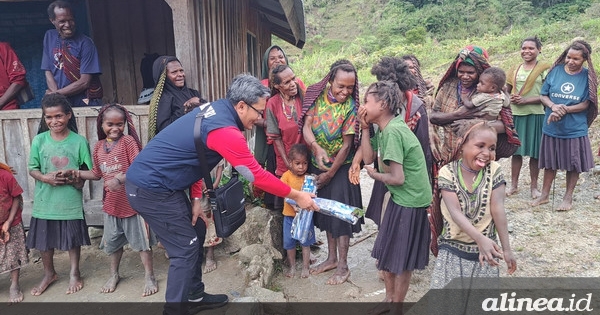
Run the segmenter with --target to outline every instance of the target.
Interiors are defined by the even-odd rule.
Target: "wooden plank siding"
[[[136,104],[143,83],[139,67],[145,53],[157,53],[161,55],[175,55],[172,12],[165,0],[104,0],[102,1],[88,1],[89,11],[95,13],[90,15],[90,21],[94,27],[92,36],[97,47],[103,72],[100,78],[104,86],[104,102],[118,102],[122,104]]]
[[[4,161],[18,173],[14,175],[24,191],[23,195],[24,201],[23,218],[25,226],[29,225],[34,195],[35,181],[28,173],[27,165],[29,160],[31,142],[37,133],[42,113],[40,109],[27,109],[23,110],[10,110],[0,111],[0,161]],[[102,206],[102,197],[103,181],[87,181],[83,189],[84,208],[88,225],[103,225]],[[95,107],[73,108],[76,117],[79,133],[89,141],[91,151],[97,141],[96,121],[99,108]],[[144,105],[136,105],[134,106],[126,106],[132,114],[134,125],[140,136],[144,145],[147,143],[148,107]]]

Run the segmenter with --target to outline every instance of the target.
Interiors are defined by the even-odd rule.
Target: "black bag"
[[[210,103],[202,106],[199,114],[197,114],[194,129],[194,140],[197,153],[202,169],[204,179],[211,206],[217,236],[222,238],[227,237],[234,233],[245,221],[246,217],[244,192],[242,182],[239,181],[237,172],[233,169],[230,181],[224,186],[214,189],[210,172],[207,168],[207,164],[204,149],[204,144],[201,138],[201,124],[204,114],[211,106]]]

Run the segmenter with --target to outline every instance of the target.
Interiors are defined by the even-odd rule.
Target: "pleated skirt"
[[[586,172],[594,167],[594,161],[591,149],[590,141],[588,135],[578,138],[562,139],[549,136],[544,134],[542,140],[540,148],[539,165],[539,169],[549,169],[556,170],[575,171],[579,173]]]
[[[317,191],[317,196],[341,202],[356,207],[362,208],[362,199],[360,185],[354,185],[349,181],[348,172],[351,164],[343,164],[338,170],[335,175],[328,184]],[[313,218],[316,227],[323,231],[330,232],[335,239],[341,236],[352,236],[353,233],[357,233],[361,231],[361,226],[364,222],[364,218],[360,218],[359,222],[353,225],[342,220],[326,215],[315,212]],[[317,174],[323,173],[311,165],[308,173]]]
[[[32,216],[26,242],[29,249],[37,249],[41,251],[45,251],[55,249],[66,251],[73,248],[91,244],[85,219],[77,220],[49,220],[34,218]]]
[[[390,199],[383,215],[383,219],[379,226],[379,232],[374,245],[372,253],[372,257],[378,260],[378,269],[396,274],[400,274],[404,271],[411,271],[417,269],[423,269],[429,264],[429,248],[431,237],[431,231],[426,208],[411,208],[401,206],[395,203]]]
[[[431,277],[430,289],[442,289],[452,280],[456,278],[464,278],[469,279],[473,277],[485,277],[490,278],[499,277],[499,268],[496,266],[491,266],[486,263],[482,266],[478,260],[469,260],[458,256],[446,249],[440,248],[438,255],[435,262],[434,270]]]
[[[527,156],[536,159],[540,156],[539,155],[542,134],[542,130],[545,118],[544,114],[530,114],[532,115],[518,116],[513,116],[514,125],[522,145],[515,151],[514,155]]]

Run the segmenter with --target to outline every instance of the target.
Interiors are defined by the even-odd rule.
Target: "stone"
[[[249,287],[244,291],[245,296],[249,297],[253,297],[257,299],[261,304],[263,308],[264,314],[287,314],[287,300],[282,292],[276,292],[268,289],[257,287]]]
[[[282,231],[283,227],[283,221],[281,213],[272,211],[259,207],[254,207],[246,211],[246,222],[235,232],[229,237],[224,240],[222,245],[225,252],[230,254],[235,253],[247,246],[253,244],[263,244],[268,246],[273,255],[274,259],[283,259]]]
[[[264,313],[258,299],[255,297],[248,296],[250,297],[242,297],[233,299],[229,304],[228,302],[227,310],[224,315],[260,315]]]
[[[92,227],[88,227],[88,232],[90,239],[98,238],[103,236],[103,228]]]

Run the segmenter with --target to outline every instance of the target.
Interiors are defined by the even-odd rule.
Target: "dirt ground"
[[[599,189],[600,177],[592,172],[582,174],[575,192],[574,209],[565,213],[552,210],[560,203],[565,187],[565,174],[559,172],[553,192],[554,198],[550,203],[533,209],[529,205],[530,201],[528,168],[523,168],[519,186],[521,192],[506,199],[506,210],[508,215],[511,244],[516,256],[518,267],[515,277],[548,277],[552,276],[577,277],[600,277],[600,241],[598,234],[600,227],[600,213],[597,209],[599,202],[592,197]],[[59,278],[42,296],[31,296],[29,292],[41,279],[43,272],[39,255],[32,251],[30,265],[22,269],[21,286],[27,302],[164,302],[168,263],[162,248],[154,249],[154,265],[160,292],[148,297],[141,297],[143,282],[143,269],[138,253],[125,251],[121,265],[121,282],[114,293],[106,294],[98,293],[109,276],[109,258],[97,248],[100,238],[95,238],[92,245],[82,249],[81,270],[85,285],[81,291],[70,295],[65,294],[68,283],[68,256],[66,252],[56,252],[55,263]],[[352,239],[349,255],[349,265],[352,273],[348,282],[338,286],[329,286],[324,283],[333,271],[303,279],[286,279],[279,270],[269,289],[284,293],[288,301],[325,302],[329,301],[344,302],[348,301],[377,302],[384,298],[383,282],[378,280],[376,267],[370,253],[377,234],[375,225],[369,220],[361,233]],[[245,286],[242,268],[235,257],[217,249],[218,270],[205,275],[206,288],[209,293],[227,293],[231,299],[242,296]],[[416,302],[428,291],[433,257],[428,268],[414,273],[406,302]],[[0,302],[8,300],[10,279],[7,273],[0,276]],[[363,174],[363,204],[367,204],[372,182]],[[326,258],[326,245],[312,252],[320,261]],[[509,183],[510,162],[506,159],[500,162]],[[505,264],[501,268],[501,277],[507,277]],[[319,234],[320,240],[325,240],[324,234]]]

